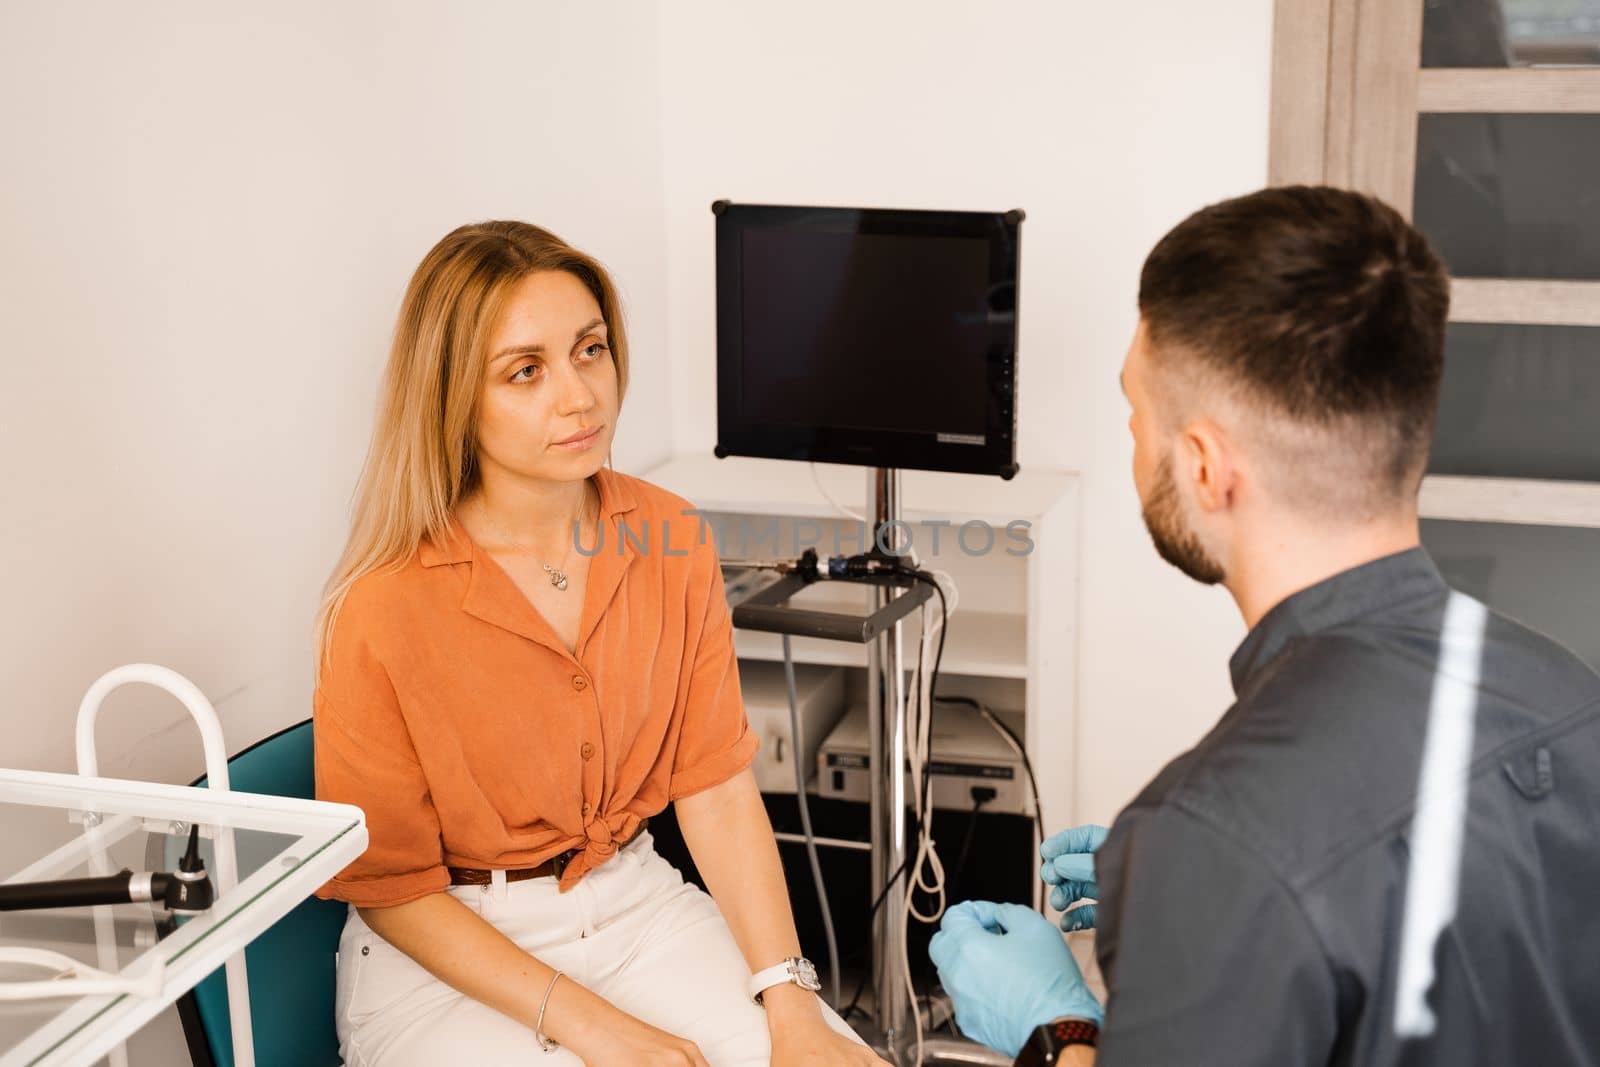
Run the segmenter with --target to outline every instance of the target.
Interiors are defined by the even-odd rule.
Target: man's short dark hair
[[[1189,359],[1239,391],[1248,400],[1305,427],[1359,437],[1372,481],[1364,488],[1388,495],[1414,491],[1426,463],[1438,401],[1449,296],[1448,272],[1425,238],[1390,207],[1371,196],[1329,187],[1276,187],[1203,208],[1168,233],[1145,260],[1138,306],[1154,350],[1164,359]]]

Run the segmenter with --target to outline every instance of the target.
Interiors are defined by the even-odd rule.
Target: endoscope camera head
[[[208,910],[215,901],[214,889],[199,854],[199,825],[194,823],[191,828],[188,846],[175,873],[163,876],[166,882],[160,897],[168,910],[179,913],[194,914]]]

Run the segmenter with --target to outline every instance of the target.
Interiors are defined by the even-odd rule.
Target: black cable
[[[956,863],[947,879],[947,893],[954,895],[958,889],[975,833],[979,815],[983,806],[991,801],[992,797],[985,796],[974,800],[974,804],[969,813],[969,822]],[[928,1006],[927,1016],[930,1021],[933,1016],[931,992],[921,998]]]
[[[1005,733],[1015,744],[1017,750],[1021,756],[1034,804],[1034,826],[1038,840],[1041,846],[1045,835],[1045,822],[1038,790],[1036,777],[1024,744],[1012,729],[991,711],[989,721]],[[980,712],[989,711],[983,704],[973,698],[960,696],[934,698],[949,703],[957,703],[969,706]]]
[[[974,803],[969,815],[968,825],[957,860],[949,878],[949,890],[953,893],[959,887],[976,829],[981,808],[993,798],[988,796],[974,798]]]
[[[930,694],[936,693],[949,619],[948,603],[943,588],[932,575],[896,560],[893,569],[893,573],[930,584],[939,598],[942,620],[929,689]],[[883,888],[869,910],[868,922],[869,926],[893,885],[905,874],[910,860],[909,855],[886,881]],[[870,968],[864,970],[850,1001],[840,1015],[846,1019],[857,1009],[866,984]],[[924,749],[924,767],[931,763],[932,740],[934,732],[932,718],[934,701],[930,701],[928,739]],[[931,774],[924,774],[922,811],[931,811]],[[914,839],[920,840],[923,827],[923,817],[915,810],[913,816]],[[914,681],[920,682],[921,652],[926,630],[919,640],[919,653]],[[914,891],[914,882],[907,880],[907,893]],[[890,965],[889,961],[883,961],[884,966]],[[917,1005],[913,1002],[913,1010],[917,1010]]]
[[[931,575],[909,568],[897,568],[897,572],[931,583],[939,596],[943,621],[940,630],[934,667],[931,673],[930,693],[935,692],[949,618],[946,598],[941,585]],[[869,927],[891,888],[905,874],[911,858],[908,854],[897,869],[888,879],[869,910],[868,921]],[[849,1003],[840,1015],[847,1019],[855,1011],[864,992],[870,968],[863,970]],[[931,811],[931,774],[925,774],[923,785],[924,801],[920,811]],[[926,637],[925,629],[918,642],[917,668],[913,675],[913,683],[919,683],[922,659],[921,653]],[[918,810],[913,810],[913,838],[920,840],[924,820]],[[925,767],[930,763],[933,732],[931,717],[923,762]],[[914,892],[914,884],[908,879],[906,887],[907,893]]]
[[[981,712],[989,710],[974,698],[959,696],[939,696],[937,686],[949,621],[948,603],[942,586],[930,573],[897,562],[893,573],[930,584],[939,597],[942,621],[929,688],[932,700],[927,712],[929,716],[928,741],[924,749],[924,768],[931,764],[934,706],[940,701],[965,704]],[[1034,805],[1033,825],[1037,839],[1042,844],[1045,832],[1045,822],[1035,773],[1023,742],[1009,726],[991,712],[988,720],[1013,741],[1022,760]],[[970,849],[970,844],[981,803],[974,806],[960,857],[947,887],[953,886],[959,877]],[[893,885],[906,871],[909,856],[889,878],[869,910],[868,920],[869,926]],[[840,1014],[845,1018],[856,1012],[866,984],[868,971],[864,970],[850,1001]],[[931,812],[932,773],[924,773],[922,811]],[[920,840],[923,824],[921,813],[913,812],[914,838]],[[925,633],[919,640],[919,651],[913,685],[920,683],[921,653]],[[914,882],[907,881],[907,892],[914,892]]]
[[[907,861],[903,861],[899,868],[887,879],[884,886],[870,907],[867,922],[870,927],[874,917],[886,898],[890,889],[905,871]],[[857,1011],[860,999],[864,992],[870,968],[863,970],[849,1003],[840,1013],[842,1018],[848,1018],[852,1012]],[[870,940],[862,945],[863,949],[870,947]]]

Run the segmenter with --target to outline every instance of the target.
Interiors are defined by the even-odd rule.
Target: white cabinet
[[[992,477],[910,471],[901,473],[902,516],[921,565],[950,574],[960,590],[940,669],[939,693],[975,697],[995,709],[1023,712],[1025,744],[1036,772],[1048,832],[1074,823],[1074,761],[1076,694],[1076,629],[1079,482],[1074,472],[1023,470],[1010,482]],[[863,551],[863,526],[828,499],[860,515],[869,513],[869,469],[781,460],[692,455],[674,458],[641,476],[689,500],[704,515],[724,559],[791,558],[810,545],[822,556]],[[792,647],[796,661],[848,666],[847,699],[864,701],[866,645],[794,637]],[[860,586],[820,582],[804,591],[792,603],[863,610],[869,592]],[[740,660],[773,661],[783,658],[777,634],[740,630],[735,637]],[[905,665],[914,666],[920,625],[915,611],[904,628]]]

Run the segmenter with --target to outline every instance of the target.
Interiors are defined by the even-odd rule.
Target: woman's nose
[[[574,370],[562,375],[558,385],[558,411],[562,414],[572,414],[586,411],[594,407],[597,401],[594,393],[582,376]]]

